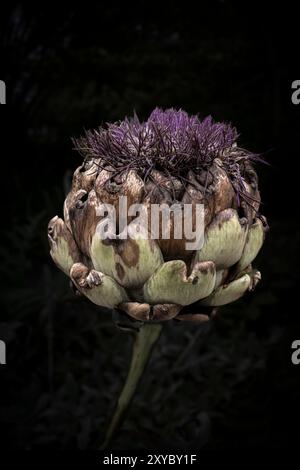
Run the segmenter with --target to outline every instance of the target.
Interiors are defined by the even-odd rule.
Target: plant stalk
[[[151,354],[154,345],[158,339],[162,328],[162,324],[152,324],[148,323],[142,325],[138,331],[133,333],[134,337],[132,354],[130,366],[126,380],[122,390],[119,396],[116,408],[107,430],[104,442],[101,446],[101,450],[106,449],[117,432],[119,430],[135,392]]]

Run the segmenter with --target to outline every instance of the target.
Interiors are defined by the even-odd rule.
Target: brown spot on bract
[[[123,243],[119,245],[116,247],[117,251],[117,252],[122,259],[124,263],[125,264],[130,267],[136,266],[139,260],[139,247],[137,243],[133,240],[129,239]]]
[[[205,275],[211,273],[209,274],[214,274],[215,270],[215,267],[213,262],[209,261],[203,261],[205,262],[200,262],[199,265],[200,272]]]
[[[124,269],[120,263],[116,263],[116,268],[117,274],[120,279],[123,279],[125,275],[125,273]]]

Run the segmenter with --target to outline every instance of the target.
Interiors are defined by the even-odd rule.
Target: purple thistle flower
[[[239,196],[244,195],[242,179],[245,160],[252,161],[260,160],[259,156],[238,147],[236,143],[238,136],[237,130],[229,124],[216,122],[209,116],[201,121],[198,116],[190,116],[183,110],[168,109],[164,111],[156,107],[145,122],[141,122],[136,114],[129,118],[113,123],[108,123],[104,126],[92,131],[87,131],[84,136],[73,140],[75,147],[86,160],[92,159],[97,162],[100,169],[104,168],[112,172],[113,176],[134,169],[145,181],[152,169],[158,169],[169,177],[174,176],[180,179],[184,179],[191,168],[197,173],[210,168],[215,158],[220,158],[231,180],[239,202]]]

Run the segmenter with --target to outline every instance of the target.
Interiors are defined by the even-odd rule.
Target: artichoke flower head
[[[140,122],[137,116],[88,132],[82,137],[74,140],[75,148],[83,155],[83,164],[74,171],[71,189],[64,202],[64,220],[56,216],[49,222],[48,233],[52,257],[57,266],[70,277],[77,290],[97,305],[117,310],[127,317],[143,322],[159,322],[172,319],[202,322],[208,320],[218,307],[234,301],[253,289],[261,277],[259,272],[252,268],[252,263],[263,244],[267,226],[266,219],[259,213],[260,198],[257,175],[253,167],[259,157],[237,146],[238,131],[229,124],[214,122],[211,117],[202,120],[183,111],[155,109],[146,122]],[[171,214],[167,222],[169,236],[164,238],[160,229],[157,239],[140,235],[150,234],[151,207],[161,205],[168,208],[175,204],[182,211],[188,204],[192,209],[190,220],[192,228],[197,228],[196,205],[203,207],[203,241],[198,249],[188,249],[185,233],[179,238],[175,233],[175,217]],[[127,237],[122,238],[119,225],[105,239],[102,235],[108,216],[102,207],[113,207],[118,221],[123,209],[122,198],[126,197],[127,207],[139,204],[149,216],[147,225],[141,226],[137,215],[126,213]]]

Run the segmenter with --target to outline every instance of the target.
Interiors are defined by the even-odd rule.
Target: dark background
[[[121,119],[135,110],[144,119],[155,106],[182,108],[189,112],[232,122],[240,132],[240,144],[250,150],[263,153],[270,164],[258,167],[263,204],[262,211],[268,218],[270,230],[266,243],[256,262],[264,278],[254,294],[222,309],[208,329],[167,323],[122,430],[113,443],[113,449],[218,449],[291,448],[300,443],[300,367],[291,363],[291,341],[300,339],[299,296],[299,147],[300,107],[291,103],[291,82],[300,78],[297,45],[298,18],[293,6],[263,8],[261,4],[225,1],[183,2],[180,7],[168,2],[153,3],[140,1],[138,5],[118,2],[74,5],[40,4],[33,7],[17,4],[1,5],[0,30],[0,77],[7,85],[7,105],[0,106],[1,128],[1,216],[3,241],[0,246],[1,297],[0,338],[7,342],[7,365],[0,367],[0,417],[2,434],[1,445],[7,449],[95,449],[101,440],[124,378],[130,355],[130,339],[114,327],[109,314],[74,296],[69,289],[67,278],[54,266],[48,253],[46,227],[49,219],[62,213],[62,205],[72,173],[82,159],[72,148],[71,138],[106,121]]]

